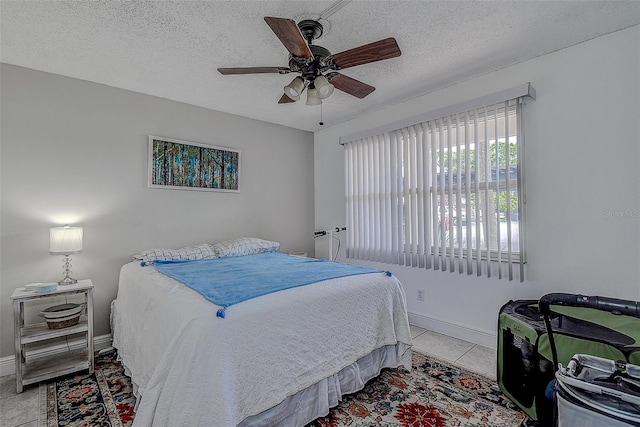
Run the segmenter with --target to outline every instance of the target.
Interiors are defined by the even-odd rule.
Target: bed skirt
[[[378,376],[383,368],[395,368],[402,364],[402,356],[406,357],[406,352],[411,352],[410,347],[403,343],[399,343],[394,346],[389,345],[377,349],[333,375],[287,398],[279,404],[261,413],[247,418],[238,425],[242,427],[270,426],[295,427],[303,426],[316,419],[328,414],[330,408],[338,405],[344,395],[350,394],[361,390],[368,381]]]

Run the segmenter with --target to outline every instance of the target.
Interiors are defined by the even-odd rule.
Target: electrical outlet
[[[417,300],[420,301],[424,301],[424,290],[420,289],[417,294]]]

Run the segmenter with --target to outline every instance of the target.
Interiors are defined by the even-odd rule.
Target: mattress
[[[364,274],[329,280],[265,295],[233,306],[233,314],[225,318],[215,317],[219,308],[188,287],[148,267],[133,262],[122,266],[117,297],[113,304],[112,323],[115,347],[127,372],[131,377],[138,398],[134,426],[257,425],[299,425],[327,413],[329,406],[334,406],[343,394],[355,391],[383,367],[411,366],[411,342],[404,291],[398,280],[381,273]]]

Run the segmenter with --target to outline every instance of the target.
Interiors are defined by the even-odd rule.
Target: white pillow
[[[217,257],[226,257],[250,255],[266,252],[279,251],[280,242],[269,241],[257,238],[245,237],[239,237],[241,238],[236,238],[214,244],[212,247]]]
[[[199,260],[212,258],[216,258],[216,254],[211,245],[204,243],[177,249],[149,249],[136,254],[133,256],[134,260],[141,260],[145,264],[150,264],[157,260]]]

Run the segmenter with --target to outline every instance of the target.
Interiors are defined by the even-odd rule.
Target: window
[[[508,100],[462,110],[373,135],[349,140],[345,145],[347,228],[347,257],[462,273],[501,277],[507,268],[509,280],[513,280],[513,264],[520,264],[520,280],[524,280],[524,212],[522,95]],[[527,93],[533,90],[527,85]]]

